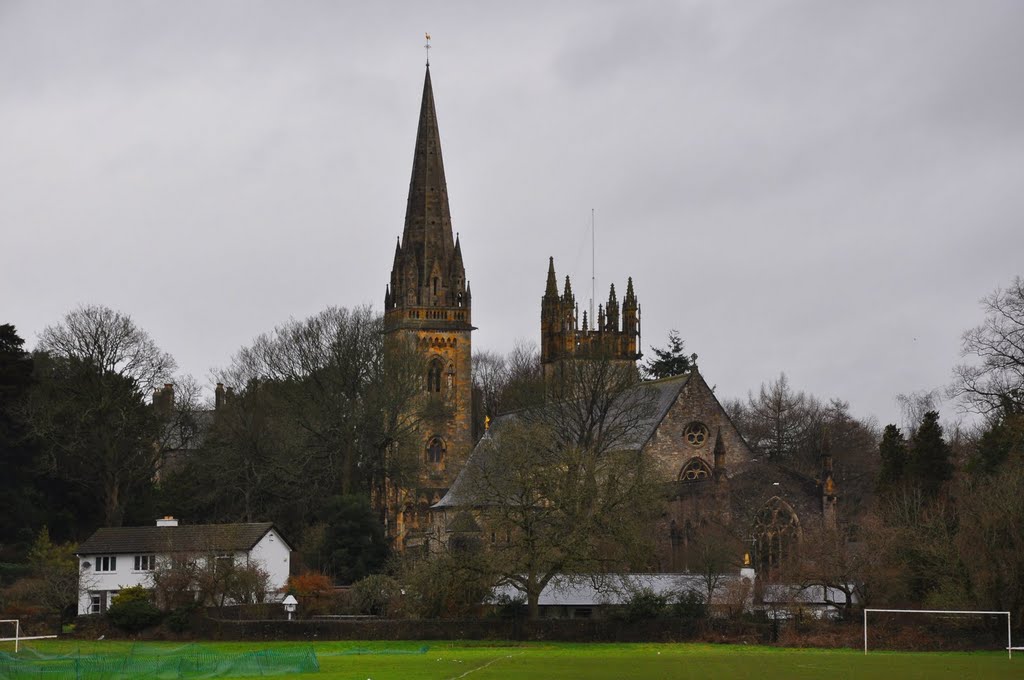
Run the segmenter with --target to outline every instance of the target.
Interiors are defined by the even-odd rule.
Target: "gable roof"
[[[276,529],[271,522],[257,523],[216,524],[173,526],[111,527],[100,528],[78,548],[77,555],[123,553],[192,553],[249,551],[269,532]],[[286,540],[281,536],[282,542],[290,549]]]
[[[616,448],[623,450],[640,450],[647,444],[693,374],[692,370],[684,374],[658,380],[639,383],[626,392],[624,397],[620,402],[624,408],[630,408],[640,400],[650,398],[651,407],[630,434],[628,440],[622,442]],[[521,417],[527,410],[522,410],[500,415],[492,421],[489,429],[475,447],[451,487],[440,501],[431,507],[438,509],[460,506],[471,505],[469,484],[467,471],[475,466],[482,468],[487,467],[486,452],[488,441],[498,434],[503,426]]]

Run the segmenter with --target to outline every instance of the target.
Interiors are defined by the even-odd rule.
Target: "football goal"
[[[18,654],[20,642],[24,640],[49,639],[56,638],[58,635],[32,636],[21,636],[20,619],[10,619],[8,620],[0,620],[0,634],[9,634],[13,628],[14,637],[0,637],[0,642],[14,642],[14,652]]]
[[[1024,651],[1024,647],[1014,647],[1012,641],[1011,615],[1009,611],[948,610],[893,609],[871,609],[865,608],[863,612],[863,627],[864,653],[868,654],[868,637],[869,613],[880,613],[922,615],[959,616],[997,616],[1006,618],[1006,649],[1008,657],[1012,659],[1012,651]]]

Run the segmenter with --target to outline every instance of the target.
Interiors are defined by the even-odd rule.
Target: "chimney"
[[[163,517],[156,520],[156,527],[177,527],[179,523],[177,519],[172,516],[168,515]]]
[[[171,383],[166,383],[162,389],[155,389],[153,396],[153,406],[157,413],[164,416],[170,416],[173,411],[174,405],[174,385]]]
[[[215,394],[215,410],[219,410],[223,406],[225,399],[225,388],[223,383],[218,382],[216,385]]]

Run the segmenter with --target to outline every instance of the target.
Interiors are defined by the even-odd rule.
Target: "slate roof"
[[[274,526],[271,522],[257,523],[217,524],[169,526],[113,527],[100,528],[79,547],[77,555],[140,553],[232,552],[247,551],[254,547]]]
[[[622,404],[634,404],[639,399],[650,398],[652,403],[649,411],[635,429],[632,436],[618,447],[623,450],[641,450],[651,438],[693,373],[689,372],[678,376],[640,383],[625,394]],[[476,446],[452,486],[441,500],[432,507],[436,509],[472,505],[467,471],[475,467],[480,468],[487,465],[486,454],[489,439],[499,435],[503,425],[521,417],[523,410],[498,416],[492,421],[488,431]]]
[[[621,574],[558,576],[551,580],[541,593],[538,602],[539,606],[579,606],[622,605],[628,603],[633,595],[642,590],[649,590],[659,595],[672,596],[687,592],[706,593],[705,581],[701,575],[686,573],[634,573]],[[492,592],[491,601],[499,601],[504,598],[515,599],[523,597],[521,592],[507,584],[496,587]],[[714,599],[716,603],[726,597],[728,583],[742,579],[742,574],[724,574]]]
[[[689,573],[641,573],[567,577],[555,577],[541,592],[538,602],[539,606],[579,606],[622,605],[628,603],[633,594],[641,590],[649,590],[660,595],[672,597],[685,592],[706,593],[706,581],[702,575]],[[764,603],[810,606],[844,602],[846,597],[839,589],[795,584],[767,584],[764,588]],[[712,604],[730,604],[731,594],[728,586],[752,575],[752,569],[748,574],[738,573],[723,574],[722,579],[715,591]],[[501,585],[492,590],[490,601],[495,602],[505,599],[519,599],[523,594],[510,585]]]

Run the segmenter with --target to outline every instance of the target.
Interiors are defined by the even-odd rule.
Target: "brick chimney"
[[[162,388],[158,388],[154,390],[152,402],[156,412],[162,416],[168,417],[173,413],[174,405],[174,385],[171,383],[166,383]]]

